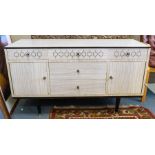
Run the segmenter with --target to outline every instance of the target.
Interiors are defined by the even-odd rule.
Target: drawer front
[[[147,60],[148,50],[148,48],[80,48],[78,49],[57,49],[49,50],[49,59],[53,61],[79,60],[96,60],[98,61],[110,59],[109,60],[130,60]]]
[[[106,86],[105,84],[105,80],[85,80],[87,81],[81,80],[83,81],[79,81],[79,86],[80,96],[101,96],[105,95],[105,90]]]
[[[51,96],[64,96],[68,97],[77,96],[101,96],[105,95],[105,81],[103,80],[51,80]]]
[[[79,90],[77,88],[77,81],[69,80],[58,80],[54,79],[56,80],[50,80],[51,83],[50,84],[51,88],[50,86],[51,90],[51,96],[61,96],[59,97],[64,96],[79,96]]]
[[[106,63],[98,62],[90,63],[50,63],[50,75],[51,79],[95,79],[100,79],[104,80],[106,79],[107,65]]]
[[[148,54],[148,48],[117,48],[113,49],[109,49],[106,53],[105,51],[105,58],[112,60],[120,60],[118,61],[124,60],[122,61],[126,60],[128,61],[131,60],[131,61],[138,60],[143,60],[143,61],[147,60]]]
[[[53,48],[49,49],[7,49],[7,52],[8,60],[20,60],[18,61],[24,60],[28,61],[29,60],[39,60],[44,59],[55,62],[67,61],[76,60],[94,60],[98,61],[107,60],[126,60],[147,60],[148,48],[76,48],[74,49],[70,48],[56,49]]]
[[[48,59],[48,50],[44,49],[46,50],[42,49],[7,49],[7,52],[8,60],[24,61],[27,60],[25,61],[34,60]]]

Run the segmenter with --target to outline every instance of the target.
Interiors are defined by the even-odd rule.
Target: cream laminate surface
[[[13,43],[5,47],[8,48],[12,48],[14,47],[18,48],[29,47],[27,48],[33,47],[31,48],[40,47],[44,48],[49,47],[150,47],[150,45],[139,42],[133,39],[32,39],[22,39]]]

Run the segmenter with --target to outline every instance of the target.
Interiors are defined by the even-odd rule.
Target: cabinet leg
[[[37,108],[38,114],[41,114],[41,105],[39,104],[38,103]]]
[[[115,112],[118,112],[120,103],[121,98],[120,97],[116,97]]]

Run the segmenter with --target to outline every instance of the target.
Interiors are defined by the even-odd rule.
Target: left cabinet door
[[[41,97],[48,96],[49,93],[48,88],[48,83],[49,79],[48,74],[49,76],[48,69],[48,63],[39,63],[34,62],[32,63],[11,63],[9,64],[10,68],[11,81],[12,85],[13,93],[12,95],[15,97]]]

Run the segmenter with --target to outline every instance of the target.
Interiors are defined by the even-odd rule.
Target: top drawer
[[[35,60],[44,59],[48,59],[48,51],[45,49],[46,50],[42,49],[7,49],[7,52],[8,60],[33,60],[31,59]]]

